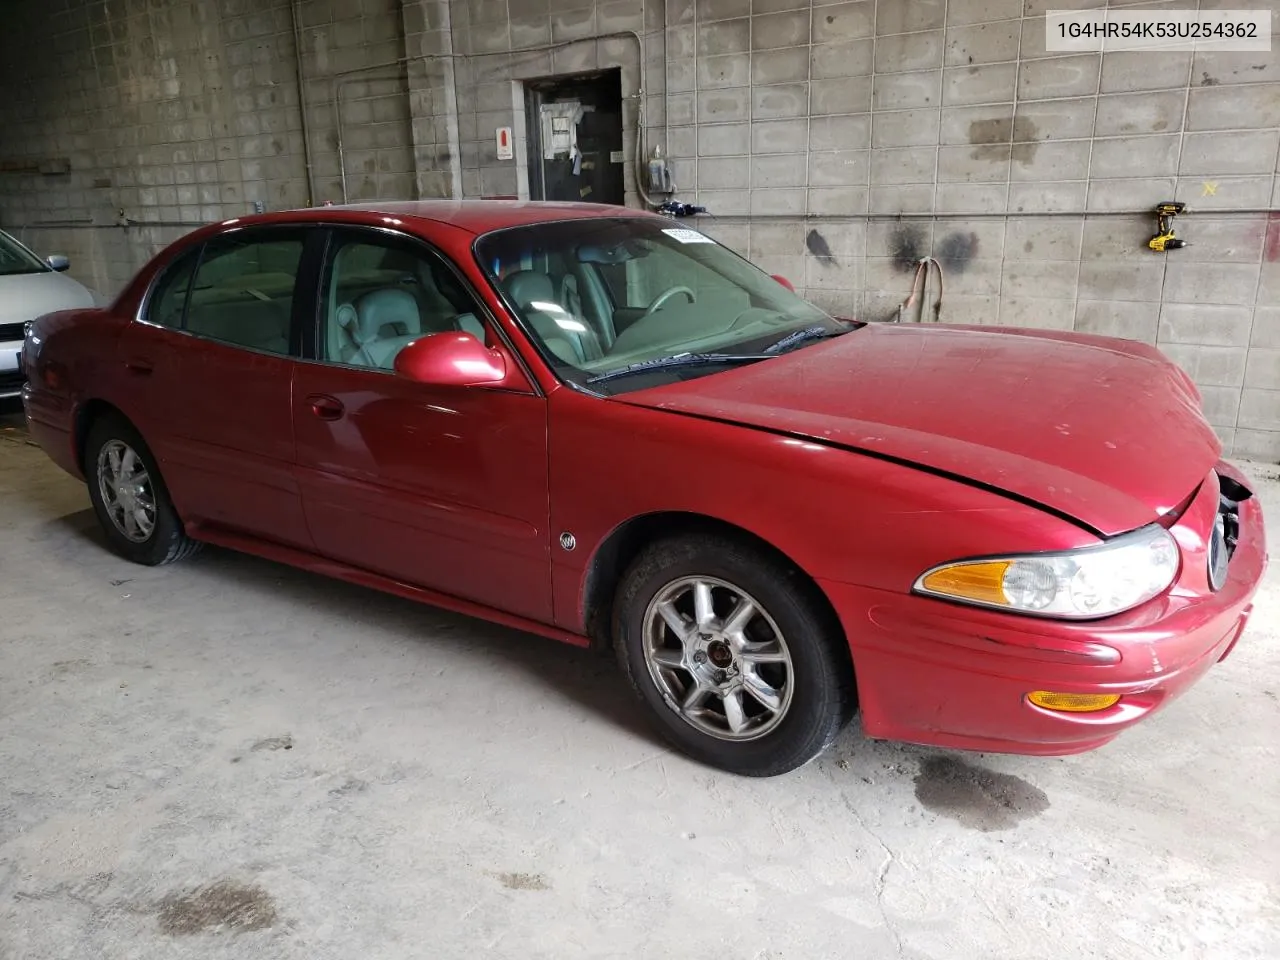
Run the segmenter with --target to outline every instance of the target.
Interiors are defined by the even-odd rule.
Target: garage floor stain
[[[251,751],[257,751],[266,750],[270,751],[285,750],[292,750],[294,745],[293,738],[287,734],[283,736],[264,738],[257,741],[250,747]]]
[[[678,960],[713,957],[771,960],[1023,960],[1055,952],[1095,960],[1277,960],[1280,956],[1280,803],[1280,702],[1265,691],[1280,692],[1280,566],[1270,568],[1247,633],[1235,652],[1177,701],[1100,751],[1061,759],[965,754],[865,739],[855,722],[824,757],[784,778],[754,781],[692,763],[656,739],[610,663],[578,650],[219,549],[168,568],[138,569],[106,550],[82,483],[62,474],[41,451],[0,437],[0,954],[2,960],[474,960]],[[1249,466],[1269,514],[1280,517],[1280,467]],[[1041,787],[1054,809],[1038,817],[1026,794]],[[1016,824],[1015,829],[962,827],[952,820]],[[289,735],[293,750],[251,747]],[[1270,553],[1280,556],[1280,523],[1271,523]]]
[[[212,931],[241,932],[265,929],[274,925],[279,917],[273,900],[265,890],[255,885],[244,885],[229,881],[220,881],[185,894],[166,898],[159,903],[158,918],[161,930],[170,935],[189,935]]]
[[[972,764],[953,756],[935,756],[925,760],[916,779],[915,797],[926,809],[955,820],[965,826],[985,832],[1009,829],[1021,821],[1044,812],[1051,805],[1045,792],[1014,775],[998,773]]]
[[[550,884],[545,876],[538,874],[533,874],[518,872],[494,874],[500,883],[506,888],[514,890],[550,890]]]

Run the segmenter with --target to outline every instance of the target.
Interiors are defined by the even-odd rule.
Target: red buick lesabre
[[[323,208],[234,219],[198,230],[160,253],[108,308],[65,311],[37,319],[24,342],[25,408],[32,435],[59,465],[83,479],[111,547],[138,564],[166,564],[212,542],[581,645],[610,645],[661,732],[692,757],[745,775],[779,775],[817,756],[858,709],[867,736],[971,749],[1057,755],[1099,747],[1176,696],[1237,643],[1266,562],[1262,514],[1245,478],[1225,461],[1190,380],[1151,346],[1102,337],[1049,331],[862,323],[831,317],[685,222],[606,206],[444,201]]]

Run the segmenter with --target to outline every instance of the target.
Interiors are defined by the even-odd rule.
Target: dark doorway
[[[530,198],[537,200],[580,201],[624,205],[621,69],[551,78],[526,82],[527,135]]]

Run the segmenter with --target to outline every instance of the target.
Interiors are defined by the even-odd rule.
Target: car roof
[[[641,210],[613,205],[570,202],[504,200],[421,200],[410,201],[363,202],[288,210],[242,217],[222,222],[219,226],[298,223],[322,221],[384,226],[388,218],[399,219],[412,218],[446,223],[475,234],[480,234],[507,227],[566,220],[612,217],[658,217]]]

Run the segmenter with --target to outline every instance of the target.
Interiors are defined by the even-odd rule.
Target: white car
[[[8,234],[0,230],[0,400],[19,396],[24,378],[19,366],[19,358],[23,345],[26,323],[53,311],[99,305],[99,297],[63,272],[70,266],[66,256],[53,256],[43,260]]]

